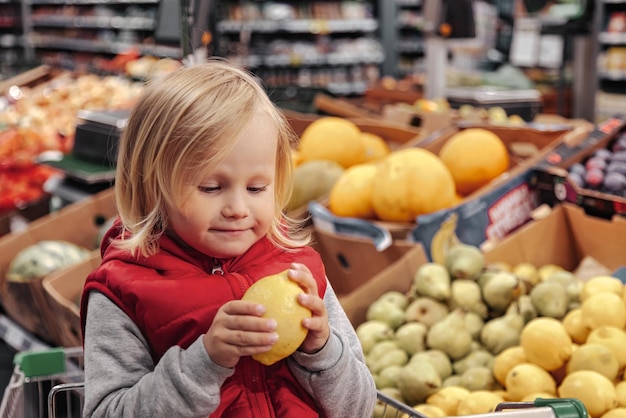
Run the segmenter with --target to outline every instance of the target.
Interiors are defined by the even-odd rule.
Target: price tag
[[[539,20],[534,18],[518,18],[515,22],[511,46],[509,61],[514,65],[524,67],[532,67],[537,65],[540,47],[541,24]]]

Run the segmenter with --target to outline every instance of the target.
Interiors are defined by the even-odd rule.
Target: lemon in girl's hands
[[[278,340],[269,351],[253,355],[254,359],[265,365],[270,365],[292,354],[302,343],[308,334],[308,330],[302,326],[302,320],[312,315],[310,310],[302,306],[297,300],[297,295],[304,291],[296,283],[289,279],[286,270],[280,273],[262,278],[253,284],[245,293],[241,300],[258,303],[264,305],[266,310],[263,317],[274,319],[277,323]]]

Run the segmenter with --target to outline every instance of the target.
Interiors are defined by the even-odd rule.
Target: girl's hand
[[[288,273],[288,277],[304,289],[304,293],[298,294],[298,300],[301,305],[312,311],[312,317],[303,319],[302,325],[309,330],[308,334],[306,338],[299,348],[299,350],[309,354],[315,353],[323,348],[329,338],[330,330],[326,308],[323,301],[318,294],[317,284],[310,271],[305,265],[298,263],[293,263]]]
[[[226,303],[218,310],[211,326],[203,338],[203,344],[211,360],[221,366],[231,368],[235,366],[241,357],[268,351],[278,338],[275,332],[276,322],[272,319],[261,318],[265,310],[264,305],[238,300],[234,300]]]

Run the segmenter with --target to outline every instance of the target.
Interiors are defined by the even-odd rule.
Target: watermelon
[[[23,282],[38,278],[41,278],[55,271],[78,263],[88,258],[89,254],[88,250],[73,243],[61,240],[44,240],[30,246],[26,247],[18,253],[10,263],[7,274],[7,281]]]

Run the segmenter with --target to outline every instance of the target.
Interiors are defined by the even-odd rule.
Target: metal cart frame
[[[82,347],[43,349],[19,352],[14,359],[15,368],[9,384],[6,388],[0,404],[0,418],[53,418],[60,417],[73,418],[82,416],[84,396],[84,368]],[[495,408],[499,418],[589,418],[586,409],[581,401],[572,398],[558,399],[537,398],[534,402],[502,402]],[[383,405],[382,418],[428,418],[412,408],[378,391],[377,402]],[[465,418],[494,418],[493,413],[466,416]],[[58,399],[63,398],[63,403]]]

